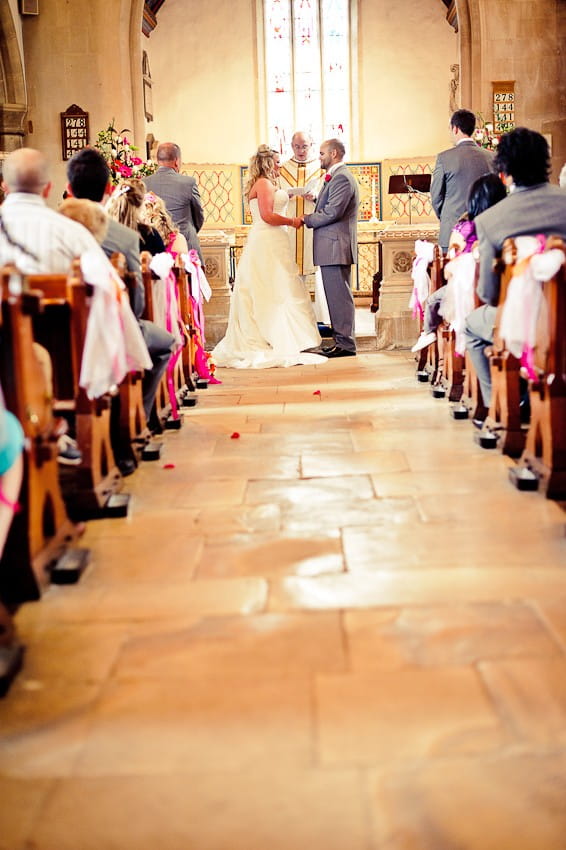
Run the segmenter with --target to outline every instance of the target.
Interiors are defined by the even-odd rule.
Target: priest
[[[287,215],[299,217],[314,211],[316,197],[322,184],[323,171],[320,166],[319,158],[312,155],[313,141],[309,133],[297,130],[292,136],[291,145],[294,155],[280,166],[280,185],[291,195]],[[305,228],[289,228],[289,236],[294,257],[305,286],[314,288],[315,296],[314,309],[321,334],[325,335],[325,326],[330,325],[330,320],[320,272],[313,264],[313,239],[312,230]]]

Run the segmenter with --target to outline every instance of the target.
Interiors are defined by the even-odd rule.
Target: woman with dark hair
[[[489,173],[480,177],[472,184],[468,198],[467,211],[455,225],[450,236],[448,250],[448,256],[451,260],[463,253],[470,253],[477,238],[474,220],[479,214],[500,201],[506,196],[506,187],[496,174]],[[426,347],[434,342],[436,338],[436,331],[443,319],[444,300],[446,295],[447,286],[442,286],[428,297],[426,301],[422,332],[419,338],[411,350],[416,352]]]
[[[211,353],[216,365],[237,368],[262,368],[326,362],[325,357],[304,351],[320,345],[321,340],[309,295],[299,275],[291,250],[286,227],[291,226],[298,228],[303,225],[300,218],[290,218],[285,215],[288,199],[287,191],[278,188],[279,154],[266,145],[260,145],[250,162],[249,177],[245,193],[249,202],[253,223],[237,269],[226,335]]]

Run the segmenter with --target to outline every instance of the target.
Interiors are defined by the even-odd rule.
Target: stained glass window
[[[264,0],[265,63],[266,73],[268,138],[282,153],[288,150],[293,132],[300,129],[311,133],[316,145],[326,138],[340,137],[348,147],[350,126],[349,0]]]

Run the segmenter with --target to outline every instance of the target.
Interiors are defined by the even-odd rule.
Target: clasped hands
[[[293,217],[291,220],[290,226],[291,226],[298,230],[299,229],[304,225],[304,221],[302,217]]]

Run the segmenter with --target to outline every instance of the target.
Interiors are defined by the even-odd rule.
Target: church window
[[[268,138],[282,153],[289,147],[292,133],[298,129],[310,132],[317,144],[325,138],[340,137],[347,146],[350,129],[350,39],[349,0],[264,0],[264,33],[265,71]]]

